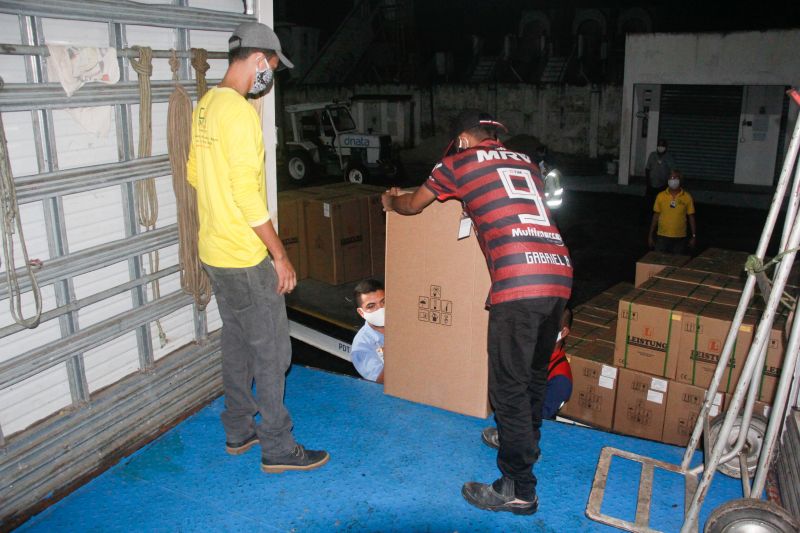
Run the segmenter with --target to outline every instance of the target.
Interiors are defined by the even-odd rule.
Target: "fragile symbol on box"
[[[645,426],[649,425],[650,421],[651,413],[650,409],[644,408],[641,401],[637,401],[635,406],[628,406],[627,413],[627,418],[632,421]]]
[[[599,411],[602,406],[602,397],[590,391],[580,391],[578,399],[578,403],[581,408],[595,411]]]
[[[432,285],[430,288],[430,296],[418,296],[418,320],[446,326],[452,325],[452,301],[441,299],[442,290],[440,286]]]

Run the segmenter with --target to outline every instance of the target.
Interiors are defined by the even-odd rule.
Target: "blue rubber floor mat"
[[[494,422],[465,416],[383,395],[382,385],[295,365],[287,378],[286,403],[293,417],[297,441],[312,449],[328,449],[332,460],[320,470],[273,475],[260,472],[260,456],[257,446],[241,456],[226,455],[220,419],[221,398],[21,526],[19,531],[296,531],[375,531],[422,532],[517,531],[576,532],[615,530],[587,519],[584,513],[601,447],[611,446],[678,464],[684,449],[545,420],[541,445],[543,455],[536,468],[540,509],[533,517],[477,510],[461,499],[461,485],[470,479],[489,483],[499,475],[495,465],[496,452],[481,443],[480,429]],[[636,479],[630,481],[631,469],[612,467],[603,512],[626,519],[635,505]],[[682,483],[668,483],[659,490],[652,527],[669,532],[678,530],[682,521]],[[740,482],[717,474],[704,506],[700,524],[722,502],[742,496]]]

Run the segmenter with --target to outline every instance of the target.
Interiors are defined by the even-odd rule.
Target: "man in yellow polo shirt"
[[[225,394],[225,408],[221,416],[226,436],[226,452],[235,455],[242,454],[258,443],[262,451],[261,467],[264,472],[276,473],[288,470],[311,470],[327,462],[330,456],[324,451],[307,450],[296,442],[292,434],[292,420],[283,402],[286,371],[291,363],[291,349],[284,295],[296,286],[296,275],[272,223],[267,208],[263,142],[260,118],[245,96],[266,93],[272,86],[274,70],[280,65],[292,68],[292,63],[283,55],[278,37],[271,28],[257,22],[245,22],[237,27],[229,40],[229,66],[221,83],[203,96],[193,114],[191,146],[186,178],[197,191],[199,227],[199,256],[211,280],[223,325],[221,337],[223,387]],[[258,412],[261,417],[257,425],[254,417]],[[256,386],[255,398],[252,392],[253,380]]]
[[[685,254],[687,245],[687,219],[691,232],[688,241],[689,247],[695,248],[697,235],[694,204],[691,195],[682,188],[682,173],[676,170],[672,170],[667,183],[668,187],[657,195],[653,207],[654,212],[648,237],[648,245],[657,251],[674,254]]]

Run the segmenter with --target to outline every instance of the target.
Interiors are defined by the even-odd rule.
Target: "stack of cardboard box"
[[[567,347],[573,369],[574,386],[572,399],[562,409],[563,415],[606,429],[678,445],[687,443],[724,345],[743,287],[743,266],[748,254],[710,248],[682,266],[662,266],[636,288],[622,284],[613,290],[615,296],[605,293],[575,309],[573,333]],[[754,299],[738,331],[735,344],[710,414],[719,414],[734,390],[753,339],[763,302]],[[772,400],[783,357],[787,316],[782,312],[776,319],[769,342],[767,360],[760,378],[756,412],[764,414]],[[605,331],[598,331],[600,310],[607,321]],[[610,321],[609,312],[615,308],[615,321]],[[607,346],[613,328],[613,346]],[[648,254],[644,260],[652,262],[652,255]]]
[[[596,427],[678,445],[687,444],[730,326],[743,287],[742,268],[747,254],[711,249],[680,266],[661,259],[657,270],[637,288],[628,282],[616,285],[574,309],[573,326],[565,348],[573,369],[573,393],[559,414]],[[385,389],[385,393],[481,418],[490,414],[486,344],[488,317],[485,305],[490,283],[484,260],[469,223],[457,202],[435,203],[416,217],[388,214],[386,288],[392,296],[387,302]],[[760,315],[756,298],[738,331],[736,344],[710,414],[716,417],[726,404],[726,396],[734,390]],[[785,344],[786,315],[780,315],[773,328],[765,369],[760,378],[758,413],[762,413],[773,395]]]
[[[371,276],[382,278],[384,274],[385,218],[380,197],[384,189],[375,186],[338,183],[324,186],[305,188],[281,192],[278,196],[279,234],[298,275],[298,279],[310,278],[334,285],[360,280]]]

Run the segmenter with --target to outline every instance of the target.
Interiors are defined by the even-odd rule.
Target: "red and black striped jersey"
[[[479,242],[487,261],[492,283],[489,305],[520,299],[546,297],[570,298],[573,270],[568,251],[544,201],[543,186],[538,167],[527,155],[508,150],[499,141],[485,140],[480,144],[456,154],[446,157],[435,166],[425,184],[442,201],[453,198],[461,200],[474,225]]]

